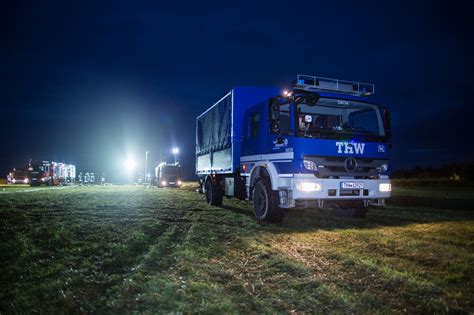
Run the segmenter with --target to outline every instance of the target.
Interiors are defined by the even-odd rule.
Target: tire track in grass
[[[131,278],[126,280],[129,285],[125,287],[118,296],[118,299],[110,305],[116,309],[127,308],[142,311],[197,311],[202,307],[208,311],[216,305],[223,305],[222,300],[214,305],[202,301],[198,296],[209,294],[214,295],[215,288],[198,279],[206,262],[200,263],[204,256],[209,254],[208,244],[213,247],[213,242],[208,243],[208,232],[213,230],[213,224],[204,225],[199,221],[200,214],[196,215],[195,207],[188,210],[186,216],[181,218],[160,237],[147,254],[142,265]],[[194,194],[185,196],[194,199]]]
[[[333,294],[330,289],[313,277],[309,277],[307,270],[301,264],[290,261],[265,245],[255,243],[255,238],[260,237],[261,226],[248,216],[222,209],[211,208],[200,201],[198,203],[202,211],[195,211],[191,209],[179,224],[170,229],[151,249],[141,269],[124,282],[128,283],[111,306],[116,310],[124,308],[132,311],[147,312],[163,312],[246,313],[272,313],[279,312],[328,310],[346,312],[350,311],[350,306],[344,296]],[[186,229],[176,230],[184,224],[189,224]],[[236,225],[228,224],[233,221],[241,223]],[[188,198],[195,199],[194,195]]]
[[[167,230],[169,224],[163,221],[157,229],[157,221],[150,218],[150,209],[155,209],[156,217],[160,217],[160,209],[150,203],[166,204],[166,200],[160,200],[139,190],[116,189],[110,190],[99,190],[95,187],[80,188],[73,191],[46,191],[41,194],[32,194],[1,197],[7,198],[8,210],[1,209],[1,217],[4,224],[13,235],[13,241],[10,233],[0,233],[2,241],[2,252],[15,248],[20,249],[9,258],[15,264],[2,265],[2,283],[9,283],[13,286],[3,286],[1,291],[2,299],[0,310],[39,310],[50,312],[74,310],[84,312],[101,310],[105,307],[110,288],[117,284],[122,283],[122,279],[132,272],[156,237]],[[172,216],[178,218],[184,214],[176,209]],[[141,207],[148,205],[147,211]],[[36,259],[36,263],[30,263]]]

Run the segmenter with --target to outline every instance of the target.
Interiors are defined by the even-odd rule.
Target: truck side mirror
[[[278,104],[278,99],[274,98],[273,97],[270,101],[270,107],[269,105],[270,112],[270,116],[269,114],[270,120],[270,124],[271,132],[276,133],[278,133],[279,129],[280,108]]]
[[[391,118],[390,111],[387,109],[389,108],[382,108],[383,115],[384,131],[387,138],[387,142],[390,149],[392,148],[392,139],[391,122]]]
[[[278,102],[278,99],[274,98],[272,98],[270,102],[270,118],[273,120],[277,120],[279,119],[280,109]]]

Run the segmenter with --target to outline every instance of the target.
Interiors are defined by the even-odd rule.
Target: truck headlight
[[[380,167],[380,171],[383,173],[388,171],[388,164],[386,163],[382,164]]]
[[[16,179],[12,179],[12,183],[16,183]]]
[[[167,182],[166,181],[162,181],[161,184],[162,186],[166,186],[167,184]]]
[[[177,183],[178,187],[179,186],[182,184],[181,180],[178,180]]]
[[[319,170],[318,169],[316,165],[313,161],[309,160],[303,160],[304,167],[309,170],[315,171]]]
[[[297,189],[304,192],[310,192],[321,191],[322,189],[322,185],[318,183],[310,182],[299,182],[296,186]]]
[[[28,183],[28,178],[25,178],[24,181],[25,184]]]
[[[382,192],[390,192],[391,190],[391,184],[389,183],[380,183],[379,186],[379,191]]]

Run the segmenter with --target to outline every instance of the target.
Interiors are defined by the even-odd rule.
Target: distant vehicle
[[[384,206],[386,198],[390,198],[391,184],[389,178],[389,150],[391,146],[390,116],[388,109],[370,101],[366,98],[374,93],[374,85],[312,76],[298,75],[292,89],[286,91],[276,88],[236,87],[198,117],[196,123],[196,173],[200,179],[200,192],[204,193],[207,201],[210,205],[221,206],[224,195],[253,201],[255,218],[260,221],[281,222],[287,208],[298,207],[337,208],[347,210],[353,217],[365,217],[369,205]]]
[[[62,163],[58,163],[59,173],[60,171],[59,176],[62,184],[75,184],[76,178],[76,169],[75,165]]]
[[[155,169],[155,176],[156,186],[161,187],[180,187],[182,184],[182,177],[181,168],[179,164],[172,164],[160,163]]]
[[[48,186],[70,184],[75,184],[76,169],[75,165],[68,164],[55,162],[45,161],[38,161],[40,162],[31,163],[28,168],[28,175],[29,181],[31,186],[38,186],[43,184]]]
[[[29,180],[27,175],[27,171],[23,169],[14,169],[9,175],[9,184],[28,184]]]

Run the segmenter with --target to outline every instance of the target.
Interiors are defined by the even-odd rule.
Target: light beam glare
[[[135,160],[131,158],[127,158],[123,163],[126,170],[128,174],[131,174],[134,170],[136,166]]]

